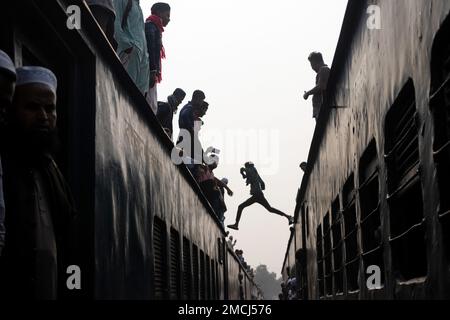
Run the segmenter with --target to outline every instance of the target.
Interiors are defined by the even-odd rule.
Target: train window
[[[192,255],[193,267],[192,265],[193,271],[193,282],[194,296],[194,300],[200,299],[199,298],[200,293],[199,280],[199,251],[197,246],[193,245],[192,251]]]
[[[191,248],[190,242],[187,238],[183,237],[183,299],[187,300],[188,299],[190,298],[192,288],[191,263],[191,252],[190,248]]]
[[[167,287],[167,274],[166,251],[166,226],[164,222],[157,217],[154,218],[153,233],[153,239],[154,261],[154,281],[155,299],[165,299],[165,291]]]
[[[301,243],[300,248],[306,248],[307,243],[306,227],[307,229],[306,222],[306,205],[307,204],[303,203],[301,211]]]
[[[223,239],[219,237],[218,240],[218,257],[220,264],[223,264],[224,262],[224,256],[226,243]]]
[[[206,294],[207,300],[211,300],[212,296],[211,283],[212,276],[211,278],[211,261],[208,255],[207,254],[205,259],[206,265]]]
[[[325,266],[325,278],[326,293],[329,297],[333,294],[332,281],[332,252],[331,233],[330,220],[329,213],[327,213],[324,218],[323,223],[324,250]]]
[[[343,206],[344,228],[345,259],[345,260],[347,291],[350,292],[357,291],[359,288],[358,278],[359,270],[359,256],[357,234],[358,230],[357,225],[357,221],[355,201],[355,193],[354,174],[351,174],[344,185],[342,194]]]
[[[205,255],[203,251],[201,249],[200,252],[200,299],[202,300],[206,300],[206,270],[205,266],[206,262],[205,259]]]
[[[181,256],[180,247],[180,238],[179,234],[175,229],[171,228],[170,233],[170,299],[179,299],[180,295],[178,290],[180,281],[180,254]]]
[[[308,238],[309,236],[309,208],[307,204],[306,206],[306,232]]]
[[[385,159],[387,168],[388,200],[390,212],[390,242],[394,272],[397,279],[401,282],[426,275],[427,269],[427,262],[425,240],[425,220],[423,214],[422,187],[420,177],[419,165],[418,118],[416,109],[414,85],[411,78],[404,87],[386,116],[385,125],[385,148],[386,152]]]
[[[434,120],[434,137],[433,152],[437,170],[437,178],[439,189],[440,198],[439,213],[439,218],[442,228],[445,252],[447,257],[448,263],[450,263],[450,198],[449,194],[450,186],[450,44],[448,40],[450,36],[450,17],[448,17],[437,34],[433,43],[431,69],[431,91],[430,105]]]
[[[215,271],[216,277],[216,286],[215,284],[216,292],[216,298],[218,301],[221,297],[220,296],[220,292],[221,288],[220,283],[219,264],[218,262],[215,262],[215,267],[216,273]]]
[[[334,271],[333,275],[336,294],[343,293],[343,253],[342,255],[343,247],[343,241],[341,227],[341,220],[340,201],[339,196],[333,201],[332,207],[332,216],[331,214],[332,222],[333,248]]]
[[[376,141],[372,140],[360,159],[359,182],[359,199],[361,211],[361,225],[363,261],[365,270],[369,266],[374,265],[378,266],[382,272],[382,276],[384,276],[384,270],[381,223],[380,216],[380,197],[378,167],[378,161]],[[384,282],[382,277],[382,283]]]
[[[215,261],[213,260],[211,260],[211,299],[216,300],[217,300],[216,293],[216,278]]]
[[[318,278],[319,296],[322,297],[324,296],[324,285],[325,287],[324,280],[324,265],[323,254],[322,227],[323,226],[319,225],[316,232],[316,242],[317,262],[318,274]]]

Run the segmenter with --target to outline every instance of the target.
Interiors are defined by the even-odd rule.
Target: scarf
[[[162,23],[162,19],[159,16],[151,14],[147,19],[146,22],[151,22],[156,25],[159,30],[161,33],[161,35],[164,31],[164,28]],[[157,75],[157,81],[159,84],[162,80],[162,63],[160,59],[160,68],[161,68],[160,72]],[[165,49],[161,41],[161,45],[160,58],[161,59],[165,59],[166,57],[165,53]]]

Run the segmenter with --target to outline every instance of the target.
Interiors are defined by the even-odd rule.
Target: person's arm
[[[156,80],[156,75],[160,72],[159,61],[160,48],[157,48],[158,38],[157,40],[158,32],[154,24],[150,22],[145,22],[145,33],[147,45],[147,48],[149,56],[150,80],[150,87],[153,87]]]
[[[326,67],[322,67],[318,75],[318,82],[316,86],[314,88],[307,92],[306,91],[304,95],[305,101],[311,95],[319,94],[325,91],[327,87],[328,80],[330,72],[329,68]]]
[[[215,177],[215,180],[218,186],[221,187],[222,187],[227,190],[227,192],[229,196],[233,196],[233,192],[232,191],[227,185],[228,184],[223,183],[222,181]]]
[[[305,92],[304,97],[305,101],[306,100],[308,99],[310,95],[314,95],[322,92],[321,87],[319,84],[314,87],[314,88],[309,91]]]
[[[243,178],[244,179],[248,178],[247,177],[245,168],[241,168],[240,171],[241,174]]]

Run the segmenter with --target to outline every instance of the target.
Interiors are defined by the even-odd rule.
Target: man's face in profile
[[[171,11],[170,10],[168,11],[162,12],[160,15],[161,20],[162,18],[162,23],[165,28],[169,23],[170,21],[170,15]]]

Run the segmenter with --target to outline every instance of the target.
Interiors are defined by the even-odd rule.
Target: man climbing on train
[[[263,190],[265,190],[265,184],[259,175],[253,163],[251,162],[245,163],[245,168],[241,168],[240,172],[243,178],[246,179],[246,184],[252,186],[250,191],[251,197],[247,200],[239,205],[236,218],[236,222],[232,225],[228,225],[228,228],[236,230],[239,230],[238,226],[242,213],[243,209],[255,203],[258,203],[268,210],[270,212],[288,218],[289,224],[293,224],[294,220],[293,217],[286,214],[277,209],[271,207],[269,203],[263,194]]]

